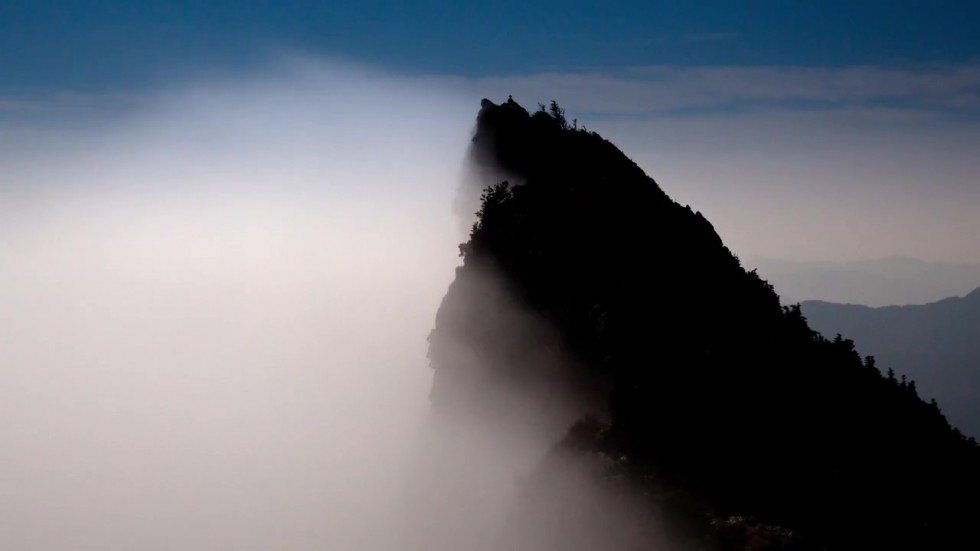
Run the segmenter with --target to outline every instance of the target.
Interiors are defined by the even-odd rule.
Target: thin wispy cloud
[[[741,36],[741,32],[727,31],[721,32],[692,33],[682,36],[680,40],[687,42],[709,42],[729,40],[737,39]]]
[[[28,110],[36,107],[36,103],[27,100],[16,98],[4,97],[0,96],[0,113],[9,112],[14,112]]]
[[[585,69],[578,71],[554,71],[526,74],[468,77],[449,75],[407,76],[401,80],[408,86],[414,83],[444,86],[478,97],[512,97],[528,105],[554,98],[569,110],[594,116],[675,115],[695,115],[769,111],[829,111],[909,113],[980,117],[980,65],[979,61],[967,64],[914,68],[866,65],[838,67],[768,66],[717,66],[689,67],[662,65],[634,67],[623,69]],[[94,94],[63,90],[36,97],[0,96],[0,115],[30,111],[34,113],[82,111],[111,105],[115,108],[141,103],[140,93],[132,91],[111,91]],[[709,33],[687,37],[705,40],[733,39],[737,33]],[[302,57],[295,57],[288,64],[303,66]]]
[[[563,105],[578,112],[620,115],[686,113],[692,112],[785,109],[897,108],[938,113],[980,113],[980,62],[963,65],[923,68],[904,68],[880,66],[819,67],[775,66],[718,66],[696,67],[658,66],[635,67],[622,71],[552,72],[527,75],[499,76],[475,78],[442,77],[458,86],[500,96],[512,95],[532,101],[560,94]]]
[[[0,96],[0,122],[19,120],[32,124],[39,123],[50,117],[59,117],[62,123],[77,115],[83,116],[108,110],[118,112],[143,106],[157,94],[141,93],[137,91],[111,90],[92,92],[64,89],[26,95],[14,95]]]

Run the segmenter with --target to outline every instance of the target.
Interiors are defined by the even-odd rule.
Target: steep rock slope
[[[464,262],[442,303],[429,343],[434,370],[433,408],[451,415],[493,418],[508,426],[520,426],[529,410],[509,404],[512,389],[529,389],[526,402],[541,405],[536,413],[562,411],[547,419],[545,434],[579,414],[596,413],[575,424],[554,453],[598,458],[602,476],[627,483],[667,518],[682,519],[692,544],[731,549],[811,547],[837,549],[888,548],[968,549],[978,542],[971,525],[977,513],[978,459],[975,447],[949,426],[939,411],[884,376],[845,339],[828,341],[810,329],[798,308],[782,307],[772,287],[754,273],[745,271],[702,214],[674,202],[622,152],[598,135],[569,125],[558,106],[532,114],[510,100],[499,106],[485,99],[478,116],[471,157],[483,174],[504,173],[514,180],[487,188],[469,241],[460,247]]]

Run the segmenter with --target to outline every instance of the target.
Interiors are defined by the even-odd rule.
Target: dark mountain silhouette
[[[936,407],[919,399],[912,386],[881,375],[872,358],[862,360],[849,339],[827,340],[811,329],[797,306],[784,307],[768,282],[743,267],[702,214],[672,201],[657,184],[610,142],[566,119],[557,103],[532,114],[510,100],[499,106],[485,99],[478,116],[471,157],[482,174],[507,174],[512,180],[487,187],[470,239],[460,247],[463,263],[443,300],[429,344],[434,370],[433,409],[455,415],[508,418],[499,422],[520,425],[524,409],[512,406],[502,389],[539,387],[545,412],[556,397],[575,395],[580,420],[572,424],[566,412],[548,422],[570,426],[552,454],[579,458],[600,479],[631,488],[648,509],[638,508],[637,522],[658,518],[671,521],[685,548],[748,549],[975,549],[980,543],[974,524],[979,512],[980,462],[976,446],[951,427]],[[521,515],[570,534],[597,510],[586,505],[556,508],[528,500]],[[637,531],[647,544],[567,545],[567,549],[646,549],[658,545],[658,535]],[[549,484],[547,459],[526,484]],[[525,317],[548,329],[528,330]]]
[[[812,300],[880,306],[903,304],[924,304],[952,296],[961,296],[980,285],[980,265],[927,262],[918,259],[900,256],[891,256],[879,259],[847,262],[797,262],[753,257],[747,264],[759,271],[773,286],[786,304]]]
[[[980,287],[962,298],[956,297],[922,305],[874,307],[813,301],[802,302],[802,309],[813,328],[825,335],[845,334],[852,338],[861,352],[875,356],[879,365],[915,381],[920,396],[938,399],[947,418],[969,435],[980,436]]]

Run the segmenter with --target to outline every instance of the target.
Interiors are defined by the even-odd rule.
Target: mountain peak
[[[843,337],[829,341],[810,329],[798,307],[782,307],[772,287],[754,272],[747,272],[704,217],[670,199],[651,178],[609,141],[569,123],[556,103],[531,114],[510,100],[500,105],[483,101],[470,154],[486,174],[507,174],[509,182],[489,182],[469,241],[462,246],[463,264],[441,305],[429,346],[434,373],[433,407],[457,415],[476,415],[501,427],[539,426],[555,442],[562,427],[576,443],[573,453],[619,458],[605,471],[611,479],[627,480],[645,496],[659,496],[650,507],[678,512],[693,529],[726,549],[744,549],[727,538],[725,519],[740,516],[792,533],[805,534],[814,545],[841,548],[915,546],[934,547],[977,538],[963,504],[980,489],[976,449],[903,383],[886,378]],[[609,419],[608,425],[583,421],[591,416]],[[925,459],[908,450],[934,449]],[[831,519],[814,511],[833,511]]]

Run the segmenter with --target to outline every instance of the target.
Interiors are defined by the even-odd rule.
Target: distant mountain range
[[[859,353],[875,356],[880,369],[892,368],[899,376],[904,375],[915,381],[920,395],[926,399],[935,398],[952,424],[971,436],[980,437],[980,331],[980,287],[965,296],[950,298],[922,305],[894,306],[874,308],[859,305],[812,301],[802,302],[801,307],[811,327],[830,338],[839,333],[855,341]]]
[[[881,259],[849,262],[797,262],[756,257],[747,261],[748,268],[757,268],[760,275],[772,284],[785,305],[810,300],[880,306],[907,304],[923,304],[954,296],[962,296],[980,285],[980,264],[955,264],[932,262],[901,256],[890,256]]]

